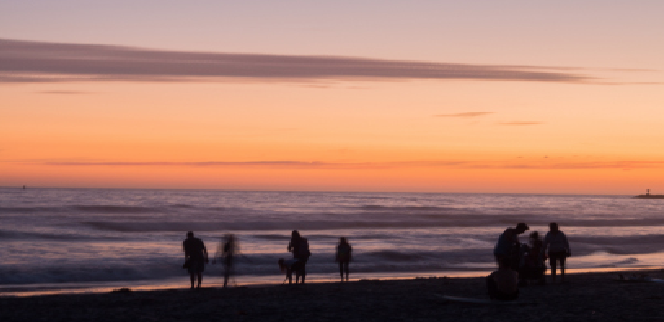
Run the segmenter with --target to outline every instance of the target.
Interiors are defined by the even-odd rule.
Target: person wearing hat
[[[501,262],[501,260],[509,260],[514,266],[518,266],[518,250],[520,246],[518,235],[522,234],[530,228],[524,223],[518,223],[515,228],[508,228],[500,235],[497,243],[494,248],[494,256],[497,262]]]

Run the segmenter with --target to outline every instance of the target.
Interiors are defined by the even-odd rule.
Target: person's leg
[[[344,267],[343,266],[344,262],[340,261],[339,264],[339,269],[341,281],[342,283],[343,281]]]
[[[551,272],[552,280],[555,284],[556,278],[556,266],[557,256],[553,255],[550,254],[550,260]]]
[[[198,275],[198,288],[201,288],[202,280],[202,272],[199,272]]]
[[[230,275],[230,267],[229,265],[225,265],[224,276],[224,286],[222,287],[226,288],[227,287]]]
[[[191,286],[192,290],[194,288],[195,278],[195,273],[191,272],[190,272],[190,276]]]
[[[564,282],[565,278],[565,257],[564,255],[559,258],[560,264],[560,270],[561,282]]]
[[[347,261],[345,262],[344,263],[344,268],[346,276],[346,281],[350,280],[349,279],[349,262]]]
[[[292,270],[293,269],[289,268],[287,270],[287,278],[289,282],[289,284],[292,284]]]
[[[301,283],[304,284],[305,282],[306,273],[305,266],[306,268],[306,263],[307,262],[303,261],[298,262],[302,265],[300,266],[301,278]]]

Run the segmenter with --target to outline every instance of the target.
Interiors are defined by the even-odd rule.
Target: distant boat
[[[664,199],[664,195],[656,195],[650,194],[650,189],[647,189],[645,195],[639,195],[632,198],[639,199]]]

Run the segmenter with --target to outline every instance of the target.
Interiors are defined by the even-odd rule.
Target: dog
[[[282,273],[286,272],[286,278],[289,282],[289,284],[292,284],[292,273],[295,272],[296,278],[296,285],[300,282],[301,277],[301,283],[304,283],[305,277],[305,266],[304,262],[297,260],[297,259],[285,260],[281,257],[278,261],[279,267]]]

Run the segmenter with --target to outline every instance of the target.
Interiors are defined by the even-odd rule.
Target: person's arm
[[[544,239],[542,245],[542,251],[541,249],[542,254],[546,254],[547,249],[550,242],[550,238],[549,234],[547,234]]]
[[[571,251],[567,237],[563,234],[564,243],[566,251],[566,255],[569,256],[571,256]]]

